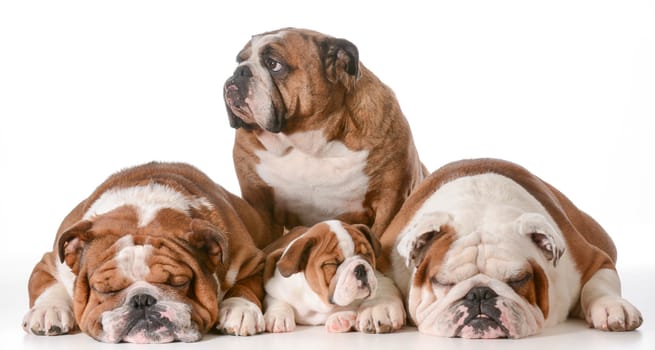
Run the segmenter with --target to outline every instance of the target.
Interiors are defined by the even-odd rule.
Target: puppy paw
[[[26,332],[36,335],[44,335],[51,336],[65,334],[71,332],[75,324],[72,310],[67,306],[45,305],[41,306],[35,306],[27,313],[23,320],[23,327]]]
[[[289,307],[277,307],[273,308],[269,308],[264,314],[265,328],[267,332],[274,333],[290,332],[294,330],[296,325],[295,318],[293,310]]]
[[[628,331],[636,329],[642,324],[643,320],[640,312],[631,304],[626,300],[622,298],[613,296],[607,296],[596,299],[590,306],[585,318],[591,327],[607,331]]]
[[[356,323],[356,329],[361,332],[370,333],[389,333],[404,327],[406,317],[404,308],[401,300],[393,298],[384,298],[377,300],[371,300],[363,303],[358,312]]]
[[[325,326],[328,332],[336,333],[347,332],[354,328],[357,316],[357,313],[354,311],[342,311],[331,314],[326,321]]]
[[[219,313],[218,322],[216,327],[221,333],[230,335],[247,336],[257,334],[265,331],[265,324],[262,312],[257,305],[243,298],[237,297],[232,297],[222,301],[219,306]]]

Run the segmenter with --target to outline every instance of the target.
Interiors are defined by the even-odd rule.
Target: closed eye
[[[519,274],[519,275],[508,280],[507,283],[509,285],[513,288],[516,289],[521,287],[531,280],[532,278],[532,274],[530,273],[522,273],[524,274]]]
[[[435,276],[431,278],[430,281],[432,284],[432,285],[436,287],[449,288],[455,285],[455,283],[453,283],[441,280]]]

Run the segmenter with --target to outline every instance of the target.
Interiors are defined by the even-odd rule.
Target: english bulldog
[[[615,269],[616,250],[610,237],[596,221],[579,209],[555,188],[516,164],[494,159],[462,160],[446,165],[429,176],[408,199],[381,238],[385,260],[379,264],[382,271],[392,275],[404,296],[408,314],[420,332],[441,336],[469,338],[521,338],[537,333],[543,328],[562,322],[570,316],[584,318],[592,328],[611,331],[632,331],[642,324],[641,313],[621,296],[619,277]]]
[[[174,341],[193,342],[199,340],[214,324],[225,333],[241,335],[255,334],[264,330],[261,302],[263,298],[262,277],[264,254],[255,245],[267,243],[267,231],[256,211],[244,201],[226,191],[193,166],[179,163],[150,163],[121,171],[110,177],[68,214],[59,228],[52,251],[45,254],[33,271],[29,281],[30,310],[24,318],[23,327],[29,333],[37,335],[56,335],[69,333],[77,328],[101,342],[161,343]]]
[[[264,250],[267,254],[265,272],[265,323],[267,332],[291,332],[296,324],[309,325],[325,325],[328,332],[347,332],[351,330],[379,333],[390,332],[403,326],[406,318],[400,294],[392,280],[376,271],[376,257],[380,250],[380,243],[367,226],[360,224],[350,225],[337,220],[329,220],[315,225],[311,228],[297,227]]]
[[[348,41],[305,29],[286,28],[253,36],[237,56],[238,67],[224,85],[224,97],[231,127],[237,128],[233,153],[233,158],[243,197],[260,211],[272,224],[274,236],[279,237],[284,230],[299,226],[309,226],[325,220],[339,219],[348,223],[367,224],[377,236],[384,230],[409,193],[428,173],[419,160],[409,126],[392,91],[360,62],[357,46]]]

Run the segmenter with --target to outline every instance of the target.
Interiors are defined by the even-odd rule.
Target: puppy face
[[[224,97],[231,126],[235,128],[260,129],[275,133],[292,129],[309,117],[318,114],[326,116],[335,108],[342,104],[346,89],[351,86],[358,75],[358,49],[351,43],[345,40],[332,38],[319,33],[306,30],[289,28],[253,36],[237,56],[238,67],[224,85]]]
[[[555,267],[563,252],[564,242],[549,218],[537,213],[521,213],[514,208],[495,208],[492,216],[482,217],[474,210],[454,213],[430,212],[422,214],[399,236],[398,245],[399,258],[413,271],[406,293],[409,313],[421,332],[443,336],[470,338],[520,338],[536,333],[542,328],[551,311],[550,289]]]
[[[287,278],[302,273],[313,293],[317,295],[324,305],[333,305],[345,306],[350,304],[354,301],[364,299],[375,294],[377,286],[377,280],[375,276],[375,257],[380,246],[365,225],[349,225],[336,221],[327,221],[314,226],[287,246],[280,257],[276,266],[282,276]]]
[[[73,310],[81,330],[102,342],[162,343],[180,340],[186,342],[197,341],[216,322],[218,283],[213,273],[226,254],[226,240],[216,228],[204,221],[189,218],[182,213],[169,209],[161,210],[154,221],[145,227],[138,227],[136,214],[132,208],[122,207],[103,215],[79,222],[63,234],[59,241],[60,256],[77,277],[74,286],[74,297]]]

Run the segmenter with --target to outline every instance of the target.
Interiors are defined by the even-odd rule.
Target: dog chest
[[[264,133],[258,137],[265,149],[255,152],[260,161],[256,170],[261,179],[274,189],[276,206],[284,209],[297,215],[303,224],[308,225],[321,221],[334,218],[343,213],[363,211],[363,203],[368,187],[369,179],[365,172],[368,154],[367,150],[353,151],[340,141],[325,141],[320,130],[288,135]]]

